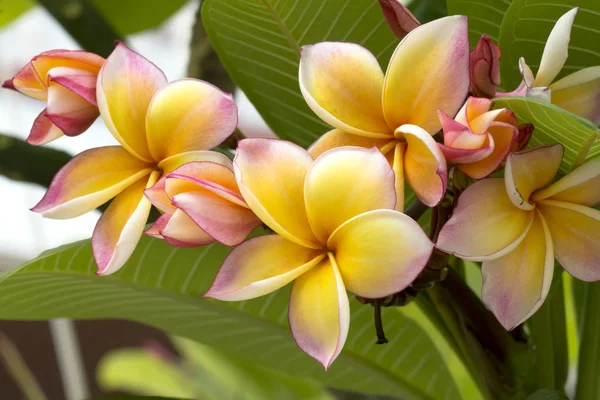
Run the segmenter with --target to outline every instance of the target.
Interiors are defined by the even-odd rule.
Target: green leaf
[[[518,67],[518,59],[523,56],[533,71],[537,71],[543,50],[548,36],[559,17],[574,7],[581,7],[572,28],[568,59],[557,79],[586,67],[600,65],[600,52],[597,47],[600,40],[600,31],[597,26],[600,13],[600,1],[596,0],[514,0],[506,13],[501,26],[499,44],[502,51],[501,68],[503,86],[508,90],[513,90],[520,84],[521,78]]]
[[[378,59],[384,69],[398,41],[388,28],[377,1],[371,0],[221,0],[205,0],[202,6],[202,16],[205,28],[220,59],[234,81],[245,93],[277,135],[305,147],[331,128],[317,117],[307,105],[299,90],[298,72],[301,45],[325,41],[346,41],[359,43],[369,49]]]
[[[585,289],[583,304],[583,308],[580,314],[583,319],[581,324],[582,328],[580,336],[580,346],[578,372],[578,377],[575,400],[596,400],[600,398],[600,379],[598,379],[598,371],[600,371],[600,282],[593,283],[584,283],[580,286]]]
[[[568,400],[567,396],[562,391],[558,391],[545,389],[541,389],[528,396],[526,400]]]
[[[414,16],[419,20],[421,24],[437,19],[441,18],[448,15],[447,10],[446,4],[446,0],[414,0],[410,1],[406,1],[405,3]]]
[[[287,321],[289,286],[266,296],[246,302],[221,302],[200,297],[209,287],[220,264],[229,251],[227,247],[215,244],[196,249],[176,249],[159,240],[143,237],[128,263],[115,275],[97,278],[89,241],[80,242],[45,253],[39,258],[0,277],[0,319],[35,320],[65,317],[78,319],[120,318],[133,320],[160,328],[168,332],[196,340],[253,363],[286,372],[293,376],[312,378],[329,386],[362,392],[385,394],[413,399],[460,399],[459,393],[442,359],[430,337],[415,320],[406,316],[402,308],[385,308],[383,315],[390,344],[375,346],[372,307],[351,300],[351,327],[344,351],[327,373],[321,365],[300,351],[291,338]]]
[[[486,33],[497,44],[500,36],[500,28],[504,15],[511,4],[511,0],[447,0],[448,15],[464,15],[468,16],[469,30],[469,39],[472,48],[475,47],[481,36]]]
[[[600,143],[597,139],[600,131],[593,123],[552,104],[534,99],[522,97],[504,97],[494,99],[495,108],[508,108],[515,113],[520,123],[531,123],[536,127],[529,144],[530,146],[551,145],[559,143],[564,146],[564,155],[560,170],[565,173],[584,162],[585,160],[600,154]]]
[[[563,269],[557,264],[555,268],[555,273],[550,292],[543,305],[531,318],[528,322],[531,329],[532,338],[535,345],[534,352],[536,367],[536,388],[563,390],[567,377],[569,364],[568,355],[564,297],[562,274]]]
[[[127,35],[155,27],[164,21],[189,1],[187,0],[129,0],[125,1],[121,0],[90,0],[99,11],[121,35]]]
[[[11,22],[17,18],[22,14],[34,6],[35,2],[32,0],[5,0],[0,2],[0,27],[1,27]]]

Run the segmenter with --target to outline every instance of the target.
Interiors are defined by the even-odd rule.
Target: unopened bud
[[[495,96],[497,86],[499,86],[501,81],[500,72],[500,65],[499,61],[501,56],[501,52],[499,48],[488,36],[483,34],[476,47],[470,55],[470,74],[472,91],[474,96],[492,98]]]
[[[409,32],[418,27],[420,23],[407,7],[398,0],[378,0],[385,18],[391,30],[399,39],[403,39]]]

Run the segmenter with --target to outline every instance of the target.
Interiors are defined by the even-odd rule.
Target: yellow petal
[[[204,296],[226,301],[239,301],[258,297],[274,291],[284,286],[316,265],[327,256],[321,251],[300,246],[278,235],[268,235],[250,239],[234,249],[224,262],[219,271],[212,286]]]
[[[31,210],[48,218],[63,219],[76,217],[92,210],[103,204],[152,171],[152,165],[145,163],[134,157],[120,146],[109,146],[88,150],[76,156],[63,167],[55,176],[42,200]]]
[[[496,171],[501,164],[506,158],[514,141],[517,138],[518,130],[515,126],[508,124],[496,122],[488,128],[490,141],[493,144],[491,153],[483,159],[475,162],[459,165],[458,168],[473,179],[481,179],[486,177]]]
[[[223,92],[214,86],[203,81],[192,79],[183,79],[171,83],[156,93],[149,105],[146,117],[146,128],[149,150],[155,160],[162,160],[180,153],[201,150],[209,150],[221,144],[234,130],[237,124],[237,108],[231,95]]]
[[[181,153],[162,160],[158,165],[158,168],[162,170],[164,174],[171,172],[174,170],[187,163],[197,161],[206,161],[215,163],[226,166],[230,169],[233,169],[233,165],[230,159],[223,154],[215,151],[201,150],[199,151],[193,151]]]
[[[120,269],[127,261],[133,252],[143,233],[152,204],[143,196],[144,189],[153,185],[159,177],[160,172],[154,171],[149,178],[141,179],[117,196],[108,208],[102,215],[95,228],[92,238],[92,246],[95,260],[98,266],[97,275],[109,275]]]
[[[445,158],[434,139],[423,129],[415,125],[403,125],[396,130],[396,135],[401,135],[407,143],[406,150],[404,154],[404,174],[409,184],[421,201],[427,206],[432,207],[438,204],[440,200],[444,197],[447,185],[447,167]]]
[[[530,197],[533,192],[546,186],[552,181],[559,169],[563,154],[563,146],[559,144],[555,145],[532,148],[516,153],[511,153],[507,158],[505,166],[505,179],[506,189],[513,204],[522,209],[527,210],[531,210],[535,207],[530,201]]]
[[[566,13],[558,19],[549,36],[546,42],[536,77],[534,83],[536,87],[543,86],[549,86],[562,69],[568,57],[568,48],[570,39],[571,29],[579,8],[577,6]]]
[[[502,178],[490,178],[475,182],[460,195],[457,206],[454,210],[451,218],[444,226],[439,235],[437,247],[446,252],[454,254],[462,258],[481,261],[501,257],[514,249],[523,239],[529,229],[534,216],[533,211],[525,211],[514,206],[508,196]]]
[[[175,247],[185,248],[202,246],[213,242],[216,240],[197,225],[184,211],[177,209],[168,219],[163,227],[157,227],[161,236],[166,242]]]
[[[396,197],[394,183],[394,173],[382,153],[376,149],[367,149],[356,147],[342,147],[327,152],[315,160],[308,172],[305,182],[304,194],[307,214],[313,231],[319,240],[324,243],[335,229],[345,222],[354,217],[365,212],[380,209],[394,209],[396,205]]]
[[[395,190],[397,199],[395,209],[400,212],[404,212],[405,190],[404,167],[404,156],[406,152],[407,143],[399,142],[394,146],[393,152],[388,153],[387,157],[388,159],[392,158],[391,163],[395,178]]]
[[[368,50],[357,44],[351,43],[324,42],[302,47],[299,77],[301,91],[310,108],[323,120],[334,127],[353,134],[371,137],[391,137],[393,131],[387,126],[383,113],[381,100],[384,76],[377,60]]]
[[[600,249],[598,245],[600,241],[600,211],[584,206],[553,200],[543,200],[538,203],[538,207],[548,224],[554,244],[555,257],[564,269],[577,278],[584,281],[600,281]]]
[[[349,301],[339,272],[335,264],[335,260],[331,256],[297,278],[292,288],[289,310],[289,322],[294,340],[303,351],[321,363],[327,370],[340,353],[347,338],[350,320]]]
[[[526,236],[516,248],[502,257],[489,261],[485,261],[482,268],[483,278],[482,299],[487,306],[495,315],[499,321],[507,330],[511,330],[526,320],[541,307],[550,289],[554,268],[553,242],[548,227],[538,211],[533,211],[536,215]]]
[[[155,93],[167,84],[167,79],[161,70],[149,61],[120,42],[107,59],[98,76],[97,93],[98,106],[101,115],[107,127],[120,144],[131,153],[142,160],[149,162],[153,160],[148,148],[145,123],[148,106]]]
[[[537,192],[532,195],[532,200],[536,201],[549,199],[568,202],[590,207],[594,207],[600,203],[600,157],[596,157],[580,166],[567,175],[548,187]]]
[[[390,139],[377,139],[348,133],[338,129],[334,129],[324,134],[307,149],[311,156],[315,159],[326,151],[343,146],[355,146],[367,148],[377,147],[381,149],[385,145],[390,142]]]
[[[389,64],[384,84],[384,113],[389,126],[396,128],[404,124],[412,124],[420,126],[433,135],[442,127],[437,115],[438,108],[450,116],[455,115],[466,99],[470,83],[469,72],[469,46],[467,32],[467,18],[463,16],[451,16],[432,21],[413,30],[404,38],[397,48]]]
[[[596,66],[583,69],[565,77],[552,85],[550,87],[552,93],[551,98],[552,103],[573,113],[587,119],[600,126],[600,66]]]
[[[296,145],[282,140],[253,138],[243,140],[239,143],[237,152],[234,162],[234,169],[240,192],[251,209],[263,222],[280,235],[302,246],[317,248],[321,247],[310,226],[306,212],[304,197],[304,180],[313,160],[307,151]]]
[[[423,269],[429,259],[433,245],[418,224],[408,216],[394,210],[377,210],[362,214],[348,221],[337,229],[328,241],[328,246],[333,252],[346,288],[353,293],[366,298],[381,298],[400,291],[407,287]]]

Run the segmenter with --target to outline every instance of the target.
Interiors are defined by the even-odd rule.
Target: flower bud
[[[476,47],[470,55],[470,76],[473,95],[477,97],[482,97],[493,98],[496,93],[496,87],[500,85],[501,80],[500,73],[500,66],[499,62],[501,55],[501,51],[485,33],[481,38]]]
[[[378,0],[385,18],[391,30],[399,39],[403,39],[408,33],[420,25],[420,23],[407,7],[398,0]]]

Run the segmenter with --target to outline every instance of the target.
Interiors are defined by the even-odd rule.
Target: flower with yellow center
[[[61,219],[77,217],[96,208],[114,197],[113,201],[97,223],[92,239],[93,252],[98,266],[98,275],[105,275],[115,272],[127,261],[141,237],[152,205],[144,196],[144,189],[155,184],[163,173],[167,173],[190,161],[210,161],[226,165],[230,162],[223,154],[207,150],[218,145],[232,133],[237,123],[237,109],[231,96],[202,81],[187,79],[169,83],[160,69],[120,42],[98,73],[97,98],[100,113],[106,125],[120,145],[96,148],[84,152],[75,157],[57,173],[43,198],[32,210],[50,218]]]
[[[434,206],[444,197],[447,181],[446,160],[432,137],[442,127],[437,115],[438,109],[453,117],[465,101],[469,88],[469,49],[467,19],[463,16],[452,16],[439,19],[420,26],[409,32],[394,52],[385,75],[374,55],[358,44],[325,42],[302,47],[299,76],[300,88],[307,103],[320,118],[335,128],[321,137],[309,150],[314,157],[332,148],[347,145],[379,148],[387,157],[395,172],[398,200],[397,209],[401,211],[404,203],[404,177],[424,204]]]
[[[266,139],[247,139],[240,142],[234,164],[234,168],[241,193],[254,213],[277,234],[253,238],[234,249],[223,264],[206,296],[228,301],[246,300],[270,293],[293,281],[289,310],[289,321],[294,339],[301,349],[328,368],[341,351],[347,336],[350,318],[347,290],[364,298],[381,298],[400,291],[407,287],[423,269],[434,246],[417,223],[409,217],[395,210],[394,174],[386,159],[378,150],[355,147],[343,147],[326,152],[314,161],[307,151],[289,142]]]
[[[554,270],[554,258],[573,276],[584,281],[600,281],[600,211],[592,208],[600,204],[600,157],[589,161],[553,184],[549,185],[559,169],[563,153],[562,144],[529,149],[518,153],[511,153],[507,159],[504,178],[492,178],[479,181],[468,187],[461,195],[451,218],[444,226],[439,236],[437,247],[462,258],[483,262],[483,280],[482,299],[508,331],[523,322],[539,309],[548,294]]]

